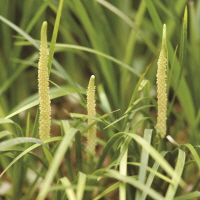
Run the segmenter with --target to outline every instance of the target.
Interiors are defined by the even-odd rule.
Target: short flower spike
[[[96,76],[92,75],[89,81],[89,83],[87,93],[87,107],[88,115],[91,116],[96,116],[96,112],[95,95],[95,77]],[[91,152],[92,155],[95,155],[96,139],[96,125],[95,125],[88,129],[87,144],[88,151]],[[88,119],[88,126],[96,120],[90,119]]]
[[[157,66],[158,64],[157,73],[157,100],[158,106],[157,123],[156,128],[158,132],[162,138],[165,137],[166,133],[166,129],[167,113],[167,86],[166,82],[167,76],[166,72],[168,61],[168,56],[166,42],[166,26],[164,23],[163,27],[162,44],[161,50],[158,61]]]
[[[38,77],[39,97],[39,106],[40,110],[39,123],[39,135],[41,140],[44,140],[50,138],[50,134],[51,116],[51,112],[49,90],[49,83],[48,66],[47,68],[48,62],[48,53],[49,55],[47,40],[47,22],[43,22],[41,30],[41,35],[40,54],[38,68]]]

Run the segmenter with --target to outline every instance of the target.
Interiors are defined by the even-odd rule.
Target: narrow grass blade
[[[145,188],[150,188],[156,174],[151,172],[148,177],[145,185]],[[144,190],[141,196],[141,199],[139,200],[145,200],[147,196],[147,194],[146,190]],[[157,171],[159,167],[159,165],[156,161],[151,169]],[[159,154],[163,157],[168,153],[166,152],[162,152]],[[169,182],[169,180],[162,179],[164,180]]]
[[[128,109],[130,107],[131,107],[134,102],[135,101],[138,90],[141,84],[144,79],[145,76],[153,62],[153,60],[156,58],[153,58],[149,65],[148,65],[140,77],[134,90],[133,94],[129,103]],[[125,114],[127,112],[126,110]]]
[[[140,35],[149,48],[155,52],[155,46],[151,40],[144,34],[142,30],[139,29],[136,25],[129,17],[116,7],[111,4],[108,2],[104,0],[96,0],[97,2],[101,4],[105,7],[109,9],[112,13],[114,13],[119,17],[134,30],[136,31],[138,35]]]
[[[72,181],[74,181],[76,176],[76,170],[74,170],[74,167],[72,162],[71,159],[68,158],[70,158],[72,153],[71,148],[69,148],[66,153],[65,156],[65,165],[67,169],[68,173],[68,179]],[[75,136],[75,138],[78,133],[79,133],[78,130]]]
[[[25,105],[23,104],[25,103],[21,104],[24,106],[20,108],[17,109],[19,110],[17,110],[5,117],[5,119],[8,119],[20,113],[33,107],[39,104],[39,100],[37,99],[35,100],[34,100],[31,102]],[[68,95],[72,92],[70,90],[68,93],[68,90],[62,89],[63,88],[59,89],[56,91],[52,91],[50,94],[50,99],[54,99],[62,96]]]
[[[190,200],[195,198],[195,199],[199,197],[200,197],[200,192],[198,191],[194,191],[196,192],[191,192],[186,194],[175,197],[174,200]]]
[[[76,9],[77,17],[78,15],[79,19],[83,26],[94,49],[95,49],[106,52],[109,54],[109,51],[107,43],[105,41],[105,37],[102,33],[101,35],[104,39],[100,38],[102,37],[99,38],[98,33],[94,24],[88,13],[89,11],[86,10],[82,1],[76,1],[78,0],[74,1],[74,6]],[[110,94],[112,97],[113,103],[116,107],[117,103],[117,80],[115,79],[115,75],[116,73],[113,67],[113,65],[110,61],[103,58],[99,56],[97,56],[98,61],[101,66],[99,69],[102,73],[104,77],[104,79],[109,89]],[[101,31],[103,30],[98,30]]]
[[[145,0],[147,9],[148,9],[150,15],[153,22],[154,26],[157,31],[157,33],[160,35],[160,39],[162,34],[162,29],[163,23],[162,23],[158,14],[152,2],[152,0]]]
[[[2,139],[2,138],[7,136],[12,135],[12,133],[8,131],[1,131],[0,134],[0,139]]]
[[[124,155],[121,158],[119,165],[119,170],[120,174],[126,176],[127,174],[127,165],[128,149],[128,144],[126,144],[126,140],[122,145],[120,151],[120,155]],[[126,183],[122,182],[121,182],[119,186],[119,200],[126,200]],[[128,143],[130,142],[129,140]]]
[[[145,184],[147,170],[149,157],[149,152],[147,151],[143,148],[142,149],[141,155],[140,160],[141,158],[140,163],[141,163],[139,171],[138,180],[140,183]],[[150,144],[151,144],[152,132],[152,130],[150,129],[145,129],[144,134],[144,139]],[[135,200],[139,200],[141,199],[142,191],[138,190],[136,192]]]
[[[121,138],[125,136],[124,135],[123,133],[118,133],[116,134],[112,137],[110,139],[106,144],[106,145],[103,149],[102,155],[101,156],[97,164],[96,169],[99,169],[101,166],[105,158],[108,154],[108,153],[111,149],[116,141]]]
[[[22,130],[20,126],[16,123],[10,119],[2,118],[0,118],[0,124],[14,124],[15,128],[16,127],[18,135],[16,135],[22,137],[24,135]]]
[[[39,49],[39,44],[29,35],[17,26],[2,16],[0,16],[0,20],[1,20],[17,32],[21,35],[27,40],[34,46],[38,49]]]
[[[54,26],[53,34],[50,47],[49,54],[49,59],[48,64],[49,74],[50,74],[52,62],[53,60],[53,58],[55,47],[56,42],[59,28],[60,20],[62,11],[63,5],[64,0],[60,0],[59,2],[59,6],[57,11],[56,20]]]
[[[65,190],[66,196],[67,196],[69,200],[76,200],[76,196],[73,188],[70,188],[71,184],[72,185],[67,177],[64,177],[58,180],[62,183],[62,185],[67,188]]]
[[[132,133],[125,133],[131,137],[145,149],[145,150],[149,152],[149,153],[162,168],[172,177],[176,176],[178,178],[176,179],[175,180],[175,184],[177,179],[178,183],[179,184],[183,187],[185,186],[185,184],[182,179],[179,182],[179,177],[175,172],[173,168],[171,166],[160,154],[157,150],[144,140],[144,139],[137,135]]]
[[[77,169],[79,172],[83,170],[82,167],[83,169],[82,163],[83,161],[82,156],[82,152],[83,148],[82,147],[81,134],[82,133],[78,132],[77,133],[75,136],[75,140],[76,156],[76,165]]]
[[[196,163],[200,171],[200,158],[197,152],[194,147],[190,144],[182,144],[184,145],[180,145],[179,148],[186,147],[189,149],[192,155],[192,156]],[[195,146],[199,148],[200,148],[200,146]]]
[[[119,187],[121,183],[119,182],[112,184],[111,186],[106,189],[101,193],[98,195],[93,199],[91,200],[96,200],[100,199],[106,195],[107,194],[113,191],[114,190],[115,190]]]
[[[4,170],[0,175],[0,178],[13,164],[25,155],[30,152],[34,149],[42,145],[40,144],[37,144],[33,145],[25,150],[15,158],[14,159]],[[61,140],[61,137],[53,137],[55,138],[51,138],[43,142],[47,143],[50,142],[57,141]]]
[[[181,37],[180,46],[180,50],[179,59],[181,68],[180,70],[180,74],[182,74],[182,69],[183,71],[184,64],[186,60],[186,56],[187,42],[187,34],[188,30],[187,26],[188,22],[188,14],[187,5],[184,12],[184,15],[182,29]]]
[[[185,63],[186,59],[186,55],[187,43],[187,34],[188,30],[187,27],[188,19],[188,15],[187,6],[185,9],[183,22],[182,29],[180,44],[179,56],[180,68],[178,74],[177,84],[175,90],[174,88],[174,92],[172,100],[170,104],[170,108],[168,109],[168,113],[171,112],[172,107],[174,103],[177,93],[180,83],[182,75],[183,75],[183,71],[186,61]]]
[[[149,196],[153,198],[155,200],[164,200],[164,197],[159,194],[159,193],[154,190],[150,188],[145,188],[145,185],[131,177],[122,175],[117,171],[113,170],[107,170],[105,174],[105,176],[116,179],[117,180],[124,182],[122,183],[127,183],[131,185],[140,190],[144,190],[144,187]]]
[[[33,138],[23,137],[19,137],[11,139],[1,142],[0,145],[0,151],[4,150],[15,145],[26,143],[37,143],[47,148],[47,147],[41,140]]]
[[[22,65],[24,66],[21,66],[14,71],[8,79],[6,79],[0,89],[0,95],[1,95],[12,85],[13,81],[17,79],[22,72],[26,69],[27,65]]]
[[[78,181],[76,187],[76,200],[82,200],[83,198],[84,193],[86,185],[86,174],[85,174],[81,172],[79,172],[78,175]]]
[[[46,0],[37,10],[37,11],[29,23],[26,29],[26,32],[29,33],[30,31],[41,16],[43,14],[49,3],[50,2],[52,1],[50,0]]]
[[[62,160],[71,142],[75,136],[75,135],[78,130],[73,128],[69,128],[68,125],[64,124],[66,123],[62,121],[62,123],[63,129],[65,134],[54,156],[51,163],[49,168],[43,181],[43,186],[37,197],[37,200],[44,200],[50,188],[50,186],[56,174]]]
[[[102,84],[98,84],[97,89],[98,94],[100,102],[101,107],[104,111],[106,113],[111,112],[111,107],[108,99],[103,86]]]
[[[92,49],[90,48],[77,45],[65,44],[56,44],[56,47],[68,48],[75,49],[88,52],[92,53],[105,58],[125,68],[134,74],[138,77],[140,77],[141,74],[130,66],[115,58],[98,50]]]
[[[135,54],[135,47],[137,39],[137,34],[136,30],[132,29],[130,33],[128,38],[124,55],[124,62],[128,64],[130,64],[134,54]],[[145,0],[142,0],[141,2],[140,0],[140,4],[138,9],[137,12],[135,19],[135,25],[139,28],[143,22],[144,18],[145,10],[146,12],[146,7]],[[126,78],[127,73],[125,72],[124,78]]]
[[[177,162],[175,168],[175,170],[174,170],[176,174],[177,175],[172,177],[172,181],[176,183],[174,185],[170,184],[166,193],[166,194],[165,198],[168,199],[174,199],[174,197],[176,193],[178,186],[179,181],[181,180],[181,176],[183,172],[185,164],[185,159],[186,157],[185,152],[179,149],[178,151],[178,155]],[[178,174],[178,178],[177,176]]]
[[[118,16],[122,19],[130,26],[131,26],[131,27],[136,29],[136,27],[132,20],[125,14],[116,7],[111,4],[107,1],[103,0],[95,0],[107,8]]]
[[[148,166],[147,167],[147,171],[149,172],[154,176],[156,176],[165,181],[169,183],[172,183],[173,185],[173,181],[169,178],[161,173],[157,171],[158,167],[156,169],[155,165],[156,167],[155,163],[154,166],[152,168]],[[129,162],[126,164],[130,165],[139,166],[140,168],[141,164],[140,163],[134,162]],[[149,175],[148,178],[149,180]],[[145,192],[144,190],[143,193]],[[142,199],[141,197],[140,200]]]

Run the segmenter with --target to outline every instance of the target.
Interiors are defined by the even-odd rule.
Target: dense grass
[[[126,200],[163,199],[171,200],[198,199],[199,195],[200,145],[200,109],[199,80],[200,70],[199,66],[200,22],[200,1],[185,0],[163,1],[143,0],[139,1],[123,0],[94,0],[88,1],[84,0],[58,1],[22,0],[18,1],[6,0],[0,2],[0,140],[0,199],[16,200],[47,199],[51,200],[112,199]],[[50,77],[50,91],[52,114],[51,138],[44,141],[38,140],[39,108],[37,73],[41,26],[44,21],[48,21],[49,61],[48,66]],[[156,82],[157,61],[161,48],[163,23],[167,26],[168,67],[167,72],[168,107],[167,114],[167,134],[165,138],[159,138],[155,128],[157,115]],[[96,77],[96,101],[97,117],[87,116],[87,108],[86,92],[89,79],[92,74]],[[97,146],[95,157],[88,152],[86,140],[88,128],[87,119],[95,120],[92,125],[97,124]]]

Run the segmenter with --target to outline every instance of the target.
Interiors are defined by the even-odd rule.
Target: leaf
[[[40,144],[36,144],[34,145],[33,145],[25,150],[14,159],[4,170],[1,174],[0,177],[7,171],[10,167],[22,157],[34,149],[40,146]],[[55,137],[51,138],[45,141],[42,142],[46,143],[56,141],[61,139],[61,137]]]
[[[14,124],[17,130],[19,136],[23,136],[23,132],[20,126],[16,123],[9,119],[4,118],[0,118],[0,124],[8,124],[6,123],[10,124],[8,123]]]
[[[116,134],[110,138],[108,142],[106,144],[103,149],[103,151],[100,158],[99,159],[98,163],[97,164],[96,169],[99,169],[103,162],[105,158],[108,154],[108,153],[113,146],[116,141],[121,138],[124,137],[124,133],[118,133]]]
[[[86,174],[85,174],[81,172],[79,172],[78,176],[78,180],[76,188],[76,200],[81,200],[83,199],[83,195],[85,190],[86,182]]]
[[[54,177],[56,174],[62,160],[71,142],[75,136],[75,135],[78,130],[73,128],[69,128],[65,121],[61,121],[63,129],[65,134],[56,151],[53,158],[48,170],[42,184],[43,184],[43,186],[39,193],[38,197],[37,195],[37,200],[44,200],[46,196],[47,195]]]
[[[175,168],[175,173],[180,177],[174,176],[172,177],[172,181],[176,183],[174,185],[170,184],[166,193],[166,194],[165,198],[168,199],[174,199],[174,197],[176,193],[178,187],[178,183],[181,179],[181,176],[183,172],[185,164],[185,159],[186,157],[185,152],[180,149],[179,148],[178,155],[178,156]]]
[[[37,100],[33,100],[29,103],[28,103],[25,105],[21,104],[23,105],[22,107],[17,109],[17,110],[12,112],[12,113],[5,117],[5,119],[11,118],[12,117],[20,113],[33,107],[39,104],[39,99],[35,99]],[[70,90],[68,94],[68,90],[66,90],[62,88],[60,89],[52,90],[52,92],[50,94],[50,99],[54,99],[59,97],[67,95],[71,92],[73,91]],[[26,101],[30,102],[29,101],[28,98]]]
[[[185,184],[182,179],[179,182],[179,176],[174,170],[171,166],[160,154],[155,148],[148,143],[142,138],[138,135],[131,133],[125,133],[131,137],[138,143],[147,151],[149,152],[149,153],[162,168],[172,177],[176,176],[175,177],[178,179],[174,179],[174,183],[178,183],[177,182],[183,187],[185,186]]]
[[[186,147],[189,149],[193,157],[196,162],[197,165],[200,171],[200,159],[198,154],[194,147],[190,144],[183,144],[178,147],[181,148],[185,146]],[[198,149],[200,146],[196,146]]]
[[[41,145],[47,148],[47,147],[41,140],[33,138],[23,137],[17,137],[19,138],[15,138],[4,141],[0,143],[0,151],[6,150],[6,149],[15,145],[21,144],[24,143],[28,143],[28,142],[32,143],[36,143]]]
[[[65,190],[66,196],[67,196],[69,200],[76,200],[76,196],[74,191],[73,188],[69,187],[72,185],[67,177],[62,177],[64,178],[60,178],[59,180],[66,189]]]
[[[8,131],[1,131],[0,134],[0,139],[7,136],[12,135],[12,133]]]
[[[125,183],[127,183],[131,185],[140,190],[144,190],[144,187],[149,196],[153,198],[155,200],[164,200],[164,197],[162,196],[156,191],[150,188],[145,188],[145,185],[143,184],[139,181],[134,179],[134,178],[127,176],[121,175],[118,171],[114,170],[106,170],[106,173],[104,175],[108,177],[113,178],[117,180],[121,181]]]
[[[145,184],[147,170],[149,157],[149,153],[150,152],[146,151],[143,147],[142,150],[140,158],[140,162],[141,164],[139,170],[138,181],[143,184]],[[144,135],[144,139],[149,143],[147,144],[151,144],[152,132],[152,130],[146,129],[145,130]],[[141,190],[137,190],[136,193],[135,199],[138,200],[142,199],[141,198],[142,192]]]
[[[118,183],[115,183],[110,186],[101,193],[94,198],[93,200],[97,200],[109,193],[116,189],[120,186],[120,182],[116,182]]]
[[[174,200],[190,200],[195,198],[200,197],[200,192],[198,191],[194,191],[196,192],[192,192],[182,195],[179,196],[174,198]]]

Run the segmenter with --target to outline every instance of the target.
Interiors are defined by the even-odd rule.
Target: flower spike
[[[51,112],[49,90],[49,83],[48,66],[47,68],[48,62],[48,53],[49,55],[47,40],[47,21],[43,22],[41,30],[41,35],[40,54],[38,68],[38,77],[39,97],[39,107],[40,111],[39,122],[39,134],[40,138],[42,141],[46,139],[50,138],[50,134],[51,116]]]
[[[91,116],[96,116],[96,108],[95,99],[95,77],[96,76],[92,75],[89,81],[87,93],[87,107],[88,115]],[[88,133],[87,140],[88,144],[87,145],[88,151],[91,152],[92,155],[95,155],[96,139],[96,125],[93,125],[92,127],[88,129]],[[92,119],[88,119],[88,125],[92,124],[95,120]]]
[[[166,133],[166,129],[167,113],[167,86],[166,82],[167,76],[166,72],[168,61],[168,56],[166,42],[166,26],[164,23],[163,27],[162,44],[162,45],[158,61],[157,66],[158,64],[157,73],[157,100],[158,106],[157,123],[156,128],[158,132],[162,138],[165,137]]]

